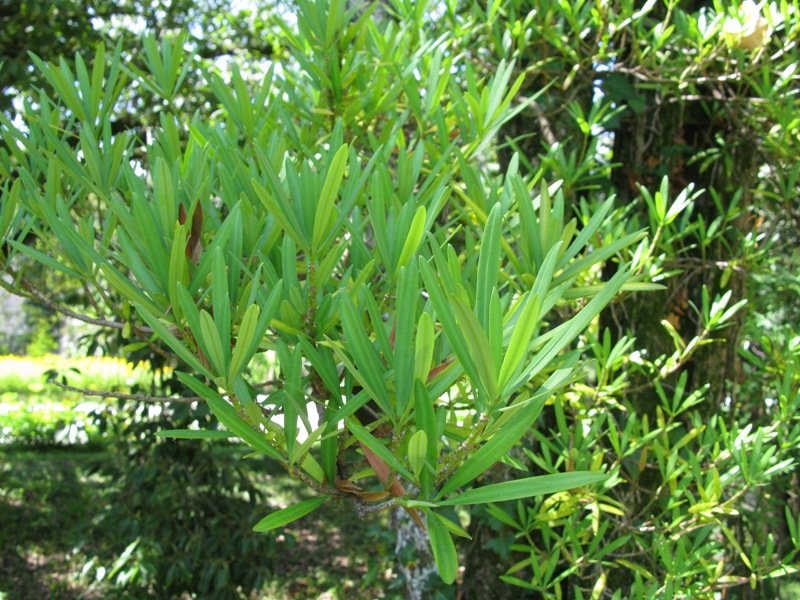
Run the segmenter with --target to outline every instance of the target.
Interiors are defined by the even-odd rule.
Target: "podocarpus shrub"
[[[142,344],[158,338],[196,374],[181,377],[230,431],[317,491],[318,496],[263,518],[255,530],[270,530],[313,510],[332,496],[351,499],[360,515],[399,504],[427,531],[442,578],[452,583],[458,568],[451,534],[466,535],[460,525],[441,515],[440,508],[518,498],[585,486],[604,479],[601,471],[556,473],[472,489],[469,485],[529,431],[546,400],[574,379],[583,363],[570,345],[623,286],[634,287],[628,265],[604,285],[583,287],[591,273],[644,236],[637,232],[593,250],[591,240],[613,209],[609,200],[582,226],[566,217],[558,184],[525,183],[513,164],[502,179],[476,167],[498,127],[515,110],[511,103],[521,80],[510,82],[508,64],[486,79],[447,53],[448,40],[410,40],[408,31],[386,28],[380,46],[368,17],[318,3],[327,20],[317,21],[311,8],[294,43],[307,78],[297,80],[268,71],[261,81],[246,82],[235,69],[229,83],[213,72],[207,78],[221,110],[185,121],[169,110],[182,73],[191,66],[183,38],[144,43],[149,72],[130,71],[118,51],[109,56],[100,47],[90,72],[78,56],[76,69],[34,61],[53,89],[26,105],[23,130],[4,117],[2,232],[10,250],[4,261],[25,290],[36,290],[15,267],[18,252],[85,283],[102,318]],[[167,107],[161,126],[145,141],[112,134],[110,122],[131,82],[159,91]],[[245,375],[249,360],[263,350],[275,353],[280,378],[264,395]],[[228,431],[180,430],[161,434],[188,439],[228,436]],[[553,319],[553,309],[568,300],[576,303]],[[34,246],[20,242],[33,231],[38,241]]]

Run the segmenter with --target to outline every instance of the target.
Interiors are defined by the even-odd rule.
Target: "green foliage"
[[[242,490],[255,488],[254,497],[276,506],[304,496],[301,482],[279,477],[266,461],[242,461],[241,447],[174,447],[144,452],[137,441],[137,451],[127,460],[130,445],[119,445],[117,450],[97,452],[52,451],[31,453],[3,448],[0,484],[0,509],[5,518],[0,523],[0,555],[6,568],[0,572],[0,589],[9,597],[27,594],[65,598],[92,595],[96,597],[138,599],[168,596],[160,590],[178,590],[174,595],[192,593],[216,597],[216,592],[201,593],[198,587],[205,580],[207,589],[214,589],[217,575],[225,572],[220,561],[203,552],[203,545],[236,557],[228,569],[229,583],[218,593],[222,597],[237,586],[242,594],[286,600],[324,595],[399,598],[391,589],[398,584],[384,575],[392,570],[391,551],[393,540],[384,520],[373,520],[364,530],[351,528],[352,515],[329,504],[275,536],[252,533],[246,514],[251,511]],[[140,480],[148,467],[154,475],[143,487],[160,491],[163,507],[148,502],[140,492],[127,500],[124,472],[130,467]],[[213,515],[205,519],[191,518],[187,510],[210,511],[213,501]],[[259,581],[243,570],[268,574],[256,589],[248,588]],[[163,578],[172,564],[180,565],[171,583]],[[310,544],[323,549],[316,560],[309,560]],[[161,533],[168,529],[178,530],[172,540],[164,540]],[[168,484],[173,470],[184,487]],[[241,547],[249,545],[255,552],[240,556]],[[169,563],[161,559],[162,552],[170,553]],[[176,518],[190,523],[176,527]]]
[[[104,391],[130,390],[135,387],[148,387],[153,380],[153,372],[144,365],[134,366],[120,359],[86,357],[82,358],[66,358],[55,355],[36,357],[0,356],[0,386],[4,393],[26,395],[41,394],[44,399],[49,397],[56,401],[64,398],[71,399],[80,399],[76,393],[73,398],[66,392],[49,383],[51,380],[85,389]]]
[[[589,467],[596,461],[610,461],[607,481],[581,501],[565,493],[514,506],[491,505],[487,513],[514,532],[516,540],[507,548],[515,558],[503,580],[553,598],[565,577],[590,591],[602,572],[600,589],[628,589],[626,597],[712,597],[715,589],[794,574],[798,546],[785,548],[780,563],[772,559],[777,548],[774,535],[749,529],[752,541],[746,545],[736,528],[754,518],[756,522],[784,517],[784,513],[760,515],[754,512],[764,488],[780,484],[795,468],[800,431],[796,423],[797,395],[792,392],[766,426],[740,425],[732,420],[733,406],[705,420],[695,407],[703,400],[703,390],[687,394],[685,373],[671,394],[654,379],[661,402],[653,422],[647,418],[613,409],[612,387],[589,387],[565,397],[556,407],[558,430],[547,434],[535,432],[538,451],[525,447],[526,459],[546,471],[556,470],[565,462],[576,469]],[[611,347],[607,332],[603,341],[591,345],[600,365],[622,349]],[[626,370],[642,367],[626,361],[610,369],[612,377],[627,378]],[[728,561],[745,565],[750,575],[737,575],[720,556],[733,551]],[[623,546],[644,549],[634,561],[617,552]],[[791,367],[785,386],[798,386]],[[798,515],[788,512],[786,521],[796,525]],[[630,506],[642,506],[638,513],[631,513]],[[654,481],[666,482],[652,490]]]
[[[93,426],[88,411],[56,403],[48,405],[11,402],[12,394],[4,394],[2,403],[3,423],[0,433],[0,443],[5,448],[20,448],[40,450],[58,447],[78,447],[85,448],[100,447],[105,444],[97,428]]]
[[[508,562],[504,582],[549,596],[708,597],[747,583],[770,592],[773,580],[794,575],[799,506],[780,495],[793,486],[800,435],[797,423],[796,302],[778,288],[795,286],[777,267],[794,267],[797,259],[778,250],[779,232],[795,240],[798,133],[795,104],[797,3],[731,8],[719,3],[696,10],[674,3],[551,3],[531,1],[418,3],[390,2],[363,8],[313,0],[299,2],[296,25],[275,18],[290,57],[258,72],[212,68],[185,111],[186,84],[199,70],[186,34],[144,37],[140,61],[98,45],[93,60],[33,61],[47,86],[24,105],[20,120],[0,116],[3,261],[17,289],[36,297],[31,264],[79,282],[95,318],[137,348],[163,352],[189,370],[179,378],[230,432],[312,489],[314,495],[275,512],[257,511],[257,530],[273,530],[330,505],[327,498],[348,499],[360,515],[397,505],[428,532],[441,579],[451,585],[459,575],[454,535],[467,535],[449,507],[481,505],[500,534],[492,545]],[[145,90],[160,114],[144,137],[111,126],[134,89]],[[159,435],[203,440],[220,434],[190,430],[185,422]],[[249,366],[266,354],[274,368],[261,380]],[[750,281],[773,290],[749,293]],[[781,335],[764,337],[759,322]],[[128,560],[146,546],[129,545]]]
[[[187,405],[174,405],[153,417],[151,408],[141,405],[132,410],[97,414],[101,429],[113,443],[116,460],[106,467],[112,475],[123,475],[120,486],[107,495],[105,509],[95,516],[97,528],[115,531],[114,545],[89,559],[83,568],[82,576],[85,582],[104,582],[121,595],[144,595],[148,589],[156,589],[162,598],[189,591],[221,598],[239,598],[241,591],[261,588],[273,570],[274,537],[252,536],[256,508],[267,499],[240,463],[215,459],[210,443],[184,444],[159,440],[153,434],[160,430],[191,421],[210,428],[214,419],[204,407],[192,411]]]
[[[58,344],[53,338],[49,331],[43,328],[38,328],[33,334],[30,343],[26,346],[25,355],[32,357],[40,357],[55,353],[58,349]]]
[[[42,72],[30,69],[29,53],[33,52],[45,61],[62,62],[80,75],[80,69],[93,66],[80,64],[87,56],[72,62],[76,52],[83,53],[110,38],[121,43],[126,54],[131,55],[135,64],[148,63],[152,57],[147,50],[142,57],[140,41],[141,29],[190,32],[186,39],[200,60],[210,62],[233,55],[255,60],[279,53],[280,49],[265,17],[269,14],[269,7],[261,6],[259,11],[233,7],[230,0],[177,0],[168,4],[135,0],[100,0],[89,6],[75,0],[31,0],[24,2],[4,0],[2,4],[4,27],[0,37],[0,109],[7,112],[20,92],[27,92],[43,84]],[[126,96],[137,105],[138,114],[121,110],[111,124],[117,130],[140,129],[157,120],[162,107],[158,93],[151,96],[147,89],[126,91]],[[182,106],[203,104],[203,95],[194,93],[200,72],[194,72],[185,77],[180,91]]]
[[[500,531],[496,540],[507,568],[506,582],[552,597],[718,597],[751,585],[760,598],[778,595],[782,579],[796,578],[797,546],[789,531],[795,527],[800,507],[785,491],[795,486],[798,442],[796,407],[789,408],[797,380],[792,341],[796,336],[796,213],[798,132],[796,87],[798,3],[584,3],[505,1],[487,3],[448,3],[443,14],[464,52],[474,52],[494,67],[512,59],[528,76],[522,90],[536,99],[500,133],[511,149],[521,151],[521,164],[531,178],[563,179],[562,188],[583,223],[588,223],[607,197],[616,194],[625,209],[608,219],[595,241],[600,248],[648,224],[651,235],[636,248],[632,271],[669,288],[648,301],[629,298],[611,305],[584,343],[596,359],[592,375],[555,398],[526,443],[526,454],[508,463],[544,472],[606,464],[610,477],[582,501],[574,494],[492,507],[487,521]],[[501,149],[500,158],[510,162],[511,152]],[[616,271],[605,266],[604,279]]]
[[[271,107],[266,114],[248,99],[249,90],[234,72],[234,98],[214,85],[226,110],[208,120],[195,116],[191,123],[166,118],[145,150],[152,170],[152,186],[135,172],[127,135],[113,135],[104,123],[120,96],[124,78],[136,79],[168,99],[189,64],[179,58],[181,40],[146,43],[149,72],[125,68],[119,52],[107,56],[99,48],[91,76],[78,69],[77,86],[69,66],[37,64],[64,104],[58,106],[43,96],[41,106],[26,109],[31,128],[23,133],[6,120],[3,135],[9,147],[40,147],[37,156],[14,150],[13,169],[21,174],[5,197],[19,211],[11,218],[47,244],[40,250],[8,238],[12,257],[17,252],[84,282],[97,302],[119,318],[123,303],[134,307],[125,328],[146,338],[152,332],[203,379],[183,378],[229,430],[319,491],[369,505],[371,495],[360,487],[377,485],[420,520],[415,501],[430,507],[461,502],[456,492],[498,461],[531,428],[545,398],[564,386],[580,367],[575,355],[560,355],[631,277],[626,267],[599,289],[581,290],[578,279],[610,254],[587,252],[587,242],[599,219],[577,236],[574,224],[564,224],[564,199],[544,185],[535,199],[512,167],[507,179],[489,179],[469,162],[511,114],[509,104],[520,82],[510,85],[509,68],[479,82],[465,63],[470,116],[444,100],[415,115],[399,112],[400,99],[415,91],[414,69],[427,70],[421,51],[412,52],[398,74],[399,56],[382,66],[398,92],[393,102],[370,105],[368,96],[344,97],[337,82],[372,67],[357,62],[341,71],[335,62],[319,81],[330,114],[292,114],[299,104],[286,101],[290,84],[265,79],[261,88]],[[354,55],[367,50],[366,31],[376,32],[365,14],[346,30],[341,25],[352,17],[332,5],[305,6],[306,16],[328,15],[304,35],[313,54],[357,41]],[[258,351],[275,351],[283,383],[260,399],[242,369]],[[584,308],[548,331],[547,313],[569,289],[573,297],[594,296]],[[519,482],[513,498],[596,482],[594,474],[571,473],[544,488]],[[408,441],[417,430],[445,443],[410,459]],[[76,147],[44,124],[52,118],[79,132]],[[365,137],[358,146],[343,143],[353,122],[362,122]],[[308,444],[299,437],[299,423],[311,435],[310,410],[322,420]],[[485,487],[479,501],[502,500],[509,491]],[[449,121],[461,132],[456,141],[436,134]],[[366,457],[378,482],[357,468],[360,452]],[[617,253],[641,237],[635,234],[612,246]],[[109,297],[95,285],[100,276],[117,296]],[[369,404],[375,417],[370,423],[356,412]],[[469,202],[456,202],[452,192],[464,186]],[[39,175],[63,185],[38,186]],[[296,517],[305,512],[304,505],[284,513]],[[529,256],[513,249],[531,243]],[[283,415],[283,427],[270,417],[277,412]],[[431,49],[447,47],[443,39],[430,44]],[[292,94],[316,93],[303,85]],[[502,216],[519,210],[519,219]],[[283,513],[270,519],[286,523]]]

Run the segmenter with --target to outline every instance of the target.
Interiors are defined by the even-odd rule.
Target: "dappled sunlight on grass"
[[[46,397],[50,392],[59,397],[62,391],[46,382],[49,378],[65,379],[68,384],[76,387],[95,390],[108,390],[129,389],[135,385],[148,385],[152,378],[152,372],[144,363],[135,366],[121,359],[103,357],[65,358],[54,354],[41,357],[0,356],[0,389],[4,394],[4,402],[6,393],[43,393]]]
[[[101,443],[100,435],[89,414],[108,405],[109,401],[90,397],[80,392],[68,391],[47,382],[50,378],[80,389],[106,391],[129,390],[137,386],[150,386],[153,376],[152,371],[144,363],[136,366],[119,359],[90,357],[82,358],[65,358],[54,355],[40,357],[0,356],[0,444],[14,444],[25,447],[72,446],[96,446]]]

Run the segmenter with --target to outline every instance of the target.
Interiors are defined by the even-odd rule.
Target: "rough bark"
[[[490,527],[484,523],[478,522],[469,528],[469,532],[472,538],[465,550],[465,574],[463,583],[461,587],[463,600],[481,600],[485,599],[500,600],[518,600],[531,596],[521,588],[512,586],[501,581],[499,577],[505,574],[510,562],[505,561],[485,545],[491,540],[497,538],[498,534]]]
[[[392,526],[396,532],[396,539],[395,552],[397,568],[404,578],[406,587],[406,599],[411,600],[423,600],[429,597],[429,592],[436,584],[438,572],[427,535],[412,519],[407,512],[400,507],[392,511]]]
[[[748,190],[754,174],[756,153],[748,132],[736,129],[725,103],[710,107],[717,118],[708,118],[709,108],[698,101],[660,105],[653,97],[646,110],[623,119],[615,136],[614,159],[620,166],[614,172],[614,182],[620,204],[637,201],[639,184],[655,191],[664,175],[669,178],[672,199],[692,181],[697,189],[715,189],[724,203],[731,203],[736,190]],[[746,272],[736,269],[723,287],[722,272],[737,256],[737,240],[732,237],[701,250],[699,244],[674,259],[670,267],[681,268],[681,274],[665,282],[667,291],[651,294],[636,294],[613,306],[604,314],[602,324],[618,335],[628,330],[634,334],[650,359],[673,352],[673,343],[660,320],[668,319],[687,341],[702,332],[702,323],[690,305],[701,306],[702,287],[707,286],[711,297],[728,289],[733,290],[731,304],[747,296]],[[728,328],[716,335],[714,343],[700,350],[688,365],[689,389],[696,389],[705,383],[711,384],[707,399],[707,411],[715,410],[731,393],[732,384],[741,378],[741,370],[736,349],[744,313],[740,313]],[[728,174],[723,168],[700,169],[699,163],[690,161],[698,152],[717,148],[732,154],[736,169]],[[708,224],[719,215],[719,210],[707,190],[696,200],[694,218],[701,215]],[[637,411],[651,414],[659,400],[649,387],[633,395],[631,399]],[[732,225],[744,233],[749,225],[744,216]],[[639,210],[643,217],[647,214],[643,205]],[[718,146],[720,138],[725,144]]]

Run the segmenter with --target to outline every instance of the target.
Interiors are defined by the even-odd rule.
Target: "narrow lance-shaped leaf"
[[[290,523],[312,512],[328,500],[331,496],[319,496],[298,503],[272,513],[260,521],[253,527],[253,531],[259,532],[263,532],[272,530]]]
[[[245,312],[245,317],[240,325],[239,332],[231,360],[229,371],[229,380],[233,380],[249,362],[256,353],[269,325],[273,315],[282,297],[283,284],[280,279],[267,297],[265,293],[259,297],[258,307],[260,307],[260,311],[252,311],[254,304]],[[252,319],[246,319],[248,312],[258,317],[254,325]],[[264,288],[259,288],[262,292]]]
[[[2,191],[0,195],[0,239],[5,237],[9,229],[12,222],[17,214],[20,194],[22,183],[21,179],[15,178],[11,184],[11,191],[8,190],[8,180],[4,183]]]
[[[336,482],[338,447],[338,434],[337,423],[331,419],[333,411],[330,407],[326,408],[324,416],[327,435],[320,441],[320,447],[322,467],[326,481],[328,485],[332,485]],[[337,435],[329,435],[332,431]]]
[[[332,159],[318,203],[313,225],[312,242],[313,247],[316,252],[325,252],[319,247],[321,242],[327,235],[334,211],[336,197],[347,165],[348,145],[342,145]]]
[[[609,477],[602,473],[577,471],[566,473],[559,473],[527,478],[479,487],[437,502],[441,505],[462,505],[481,504],[514,500],[555,493],[599,482]]]
[[[156,437],[179,439],[228,439],[236,436],[230,432],[217,430],[202,430],[180,429],[174,429],[172,430],[163,430],[155,433]]]
[[[184,318],[189,329],[192,334],[199,342],[203,341],[199,339],[201,336],[200,312],[194,299],[186,288],[180,283],[177,284],[178,296],[181,307],[183,311]]]
[[[355,421],[352,417],[347,420],[347,427],[356,438],[379,457],[388,465],[398,473],[411,482],[415,479],[411,472],[376,438],[366,429]]]
[[[186,345],[173,334],[169,330],[158,318],[151,313],[143,306],[134,300],[133,303],[138,313],[148,324],[154,331],[157,336],[163,341],[183,360],[197,372],[211,379],[215,376],[191,351]]]
[[[222,247],[216,246],[213,251],[212,270],[212,295],[214,320],[222,347],[224,364],[220,365],[223,374],[227,373],[229,367],[231,327],[231,302],[229,292],[227,273],[228,268],[223,257]],[[200,214],[200,204],[195,208],[195,214]],[[194,236],[194,227],[192,234]]]
[[[553,286],[574,278],[578,274],[587,270],[593,265],[598,264],[607,259],[615,255],[621,250],[635,243],[648,235],[645,231],[640,231],[628,235],[595,249],[591,252],[573,261],[562,270],[553,280]]]
[[[414,362],[415,358],[413,334],[415,321],[418,292],[418,276],[416,263],[412,262],[409,266],[401,269],[397,290],[397,306],[395,318],[393,353],[394,382],[397,413],[400,417],[405,414],[412,393],[414,380]]]
[[[219,333],[213,318],[205,309],[200,311],[200,336],[198,340],[204,348],[206,355],[217,374],[225,376],[226,370],[226,353],[223,349],[222,342],[219,337]]]
[[[532,296],[528,295],[514,330],[501,367],[498,382],[501,397],[506,396],[506,386],[521,362],[525,354],[538,321],[540,305],[540,299],[538,295]]]
[[[378,354],[367,336],[364,326],[354,304],[348,294],[341,296],[340,307],[340,315],[343,329],[347,343],[347,347],[353,357],[354,362],[365,383],[364,387],[369,389],[369,393],[387,415],[394,418],[395,413],[390,401],[383,377],[385,368]],[[337,351],[337,347],[333,346],[334,350]]]
[[[234,347],[228,372],[228,378],[232,379],[241,372],[245,365],[245,361],[250,360],[246,353],[254,339],[258,334],[256,327],[259,319],[260,309],[257,304],[251,304],[243,315]],[[259,333],[263,336],[263,331]]]
[[[422,430],[418,430],[410,439],[408,445],[408,462],[418,479],[423,470],[427,454],[428,440],[426,433]]]
[[[438,453],[437,444],[437,425],[433,401],[422,380],[416,378],[414,387],[416,430],[425,432],[427,443],[425,451],[425,458],[430,466],[435,467]],[[434,473],[426,469],[421,472],[419,479],[422,490],[422,497],[428,498],[432,495],[434,479]]]
[[[399,277],[400,269],[407,266],[418,249],[425,231],[426,211],[424,204],[418,208],[413,219],[394,271],[395,278]]]
[[[276,349],[282,374],[283,383],[282,396],[283,400],[282,404],[284,415],[284,428],[287,452],[291,459],[298,432],[297,420],[302,412],[307,431],[311,430],[305,411],[305,399],[302,384],[302,370],[301,347],[297,346],[291,352],[284,341],[279,339],[276,344]]]
[[[500,203],[496,203],[492,208],[487,219],[486,227],[481,238],[478,268],[475,309],[478,319],[483,328],[488,331],[489,325],[489,308],[492,291],[497,285],[500,265],[500,251],[501,207]]]
[[[9,246],[51,269],[59,271],[76,280],[80,281],[84,279],[82,275],[68,266],[63,264],[57,260],[37,250],[15,240],[7,240]]]
[[[268,211],[276,220],[278,224],[295,242],[300,247],[305,251],[309,250],[305,236],[295,215],[291,213],[291,207],[285,199],[283,202],[278,202],[266,188],[260,184],[257,180],[253,179],[251,183],[259,198]],[[273,187],[282,185],[277,176],[271,169],[268,159],[265,159],[265,167],[269,167],[269,172],[274,178]]]
[[[466,303],[460,297],[450,296],[450,303],[455,313],[464,336],[469,346],[480,376],[480,380],[485,387],[489,402],[493,402],[497,396],[497,371],[494,363],[492,350],[489,344],[489,340],[479,321]]]
[[[595,234],[605,220],[607,215],[614,205],[616,197],[612,196],[599,207],[589,220],[587,224],[581,228],[581,230],[560,258],[558,267],[562,268],[582,250],[583,250]]]
[[[238,437],[260,452],[277,460],[283,462],[284,458],[276,449],[272,447],[262,434],[254,429],[238,415],[234,407],[216,392],[192,376],[181,372],[177,372],[179,379],[197,394],[205,399],[211,410],[223,425]]]
[[[438,277],[428,263],[420,257],[419,266],[430,300],[453,350],[466,374],[479,390],[485,390],[485,386],[482,381],[471,351],[455,318],[452,307],[439,283]]]
[[[442,581],[448,585],[454,583],[458,570],[458,558],[455,546],[450,533],[446,527],[437,517],[433,511],[425,510],[428,517],[427,522],[428,532],[435,561]]]
[[[538,401],[529,403],[516,413],[516,418],[498,431],[495,435],[468,458],[450,479],[446,481],[436,497],[439,498],[468,483],[486,471],[495,463],[501,459],[510,448],[519,441],[538,416],[547,398],[543,398]]]
[[[305,338],[302,337],[297,340],[302,349],[305,359],[309,361],[312,367],[321,378],[326,387],[331,394],[336,397],[341,395],[339,378],[335,362],[331,353],[330,349],[322,345],[315,346]]]
[[[184,247],[187,234],[187,225],[176,224],[172,244],[169,265],[169,287],[168,292],[171,306],[177,320],[180,320],[183,314],[180,303],[178,293],[178,282],[183,283],[184,286],[188,286],[188,272]]]
[[[417,326],[415,345],[414,378],[423,381],[427,380],[432,365],[432,361],[434,349],[434,327],[430,313],[423,312],[420,316]]]
[[[611,300],[630,276],[630,265],[624,265],[607,283],[604,289],[599,293],[576,315],[570,320],[553,330],[554,335],[547,344],[523,370],[521,374],[510,384],[509,391],[514,390],[529,380],[554,358],[561,350],[575,339],[590,323]]]

